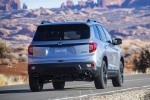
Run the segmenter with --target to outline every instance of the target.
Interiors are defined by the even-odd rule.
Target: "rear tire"
[[[43,82],[42,82],[37,78],[35,78],[31,76],[29,76],[29,82],[30,90],[33,92],[38,92],[43,90]]]
[[[95,77],[94,81],[96,89],[105,89],[107,85],[107,66],[105,61],[103,60],[101,67],[101,69],[99,75]]]
[[[124,63],[120,62],[120,68],[118,72],[118,75],[116,77],[112,78],[112,83],[114,87],[121,87],[123,85],[124,81],[124,73],[123,64]]]
[[[52,82],[54,89],[64,89],[65,83],[65,81],[55,81],[57,82]]]

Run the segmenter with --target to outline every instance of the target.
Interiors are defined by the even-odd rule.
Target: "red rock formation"
[[[61,9],[64,9],[66,7],[64,2],[63,4],[62,2],[61,7]]]
[[[98,6],[98,7],[102,7],[102,1],[104,0],[97,0]]]
[[[121,6],[122,4],[125,0],[102,0],[102,7],[112,6],[117,5],[117,6]]]
[[[75,5],[74,4],[72,0],[67,0],[66,5],[67,7],[71,7]]]
[[[13,10],[17,10],[21,9],[20,5],[20,1],[18,0],[0,0],[0,10],[7,10],[5,11]]]
[[[135,7],[148,6],[150,5],[150,0],[126,0],[122,3],[122,7]]]
[[[87,7],[90,8],[94,8],[95,4],[94,6],[94,1],[92,0],[87,0],[86,3]]]
[[[86,6],[86,2],[82,0],[80,1],[78,1],[78,5],[81,7],[82,7]]]
[[[93,0],[85,0],[87,1],[80,0],[78,3],[78,5],[74,5],[74,4],[72,0],[67,0],[66,5],[67,6],[65,6],[64,2],[61,6],[62,9],[66,7],[66,8],[77,9],[81,9],[82,7],[89,8],[87,7],[94,8],[96,6],[104,8],[109,7],[137,7],[150,5],[150,0],[97,0],[97,4],[93,2],[95,1]]]
[[[27,6],[24,2],[23,5],[22,9],[27,9]]]

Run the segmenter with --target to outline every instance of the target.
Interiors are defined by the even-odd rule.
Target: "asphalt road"
[[[102,95],[108,93],[118,92],[127,91],[134,89],[143,88],[150,88],[150,74],[141,74],[139,75],[129,75],[125,76],[125,82],[123,87],[113,87],[111,81],[108,81],[108,85],[106,89],[95,89],[94,82],[67,82],[64,90],[54,90],[51,83],[47,84],[44,85],[44,90],[40,92],[31,92],[29,88],[28,84],[22,85],[8,86],[0,87],[0,100],[48,100],[59,99],[63,99],[65,100],[70,99],[74,97],[83,97],[93,95]]]

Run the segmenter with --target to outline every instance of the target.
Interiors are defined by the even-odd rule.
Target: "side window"
[[[93,27],[94,33],[96,38],[100,40],[100,37],[96,26],[94,24]]]
[[[107,41],[108,42],[112,43],[112,39],[110,35],[104,27],[102,27],[105,33]]]
[[[101,26],[99,25],[97,25],[99,32],[99,33],[101,36],[101,40],[105,42],[107,41],[105,34]]]

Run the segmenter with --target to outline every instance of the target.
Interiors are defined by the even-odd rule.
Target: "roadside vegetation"
[[[27,65],[22,63],[26,63],[27,59],[27,57],[26,50],[22,47],[18,47],[17,49],[13,49],[9,47],[7,47],[5,43],[0,43],[0,86],[4,86],[11,85],[20,84],[27,83],[28,81],[27,75],[23,74],[26,73],[26,70],[22,69],[22,67],[27,67],[25,66],[23,65]]]
[[[7,48],[5,43],[0,43],[0,58],[2,58],[2,60],[0,64],[3,65],[7,65],[18,64],[18,62],[26,62],[27,61],[27,57],[26,50],[22,47],[18,47],[18,48],[14,50],[8,47]]]
[[[132,48],[132,49],[129,47],[124,47],[123,50],[124,55],[125,67],[125,74],[139,74],[146,73],[150,73],[150,45],[145,46],[147,47],[136,48]]]
[[[27,83],[27,81],[24,77],[20,76],[8,76],[1,74],[0,75],[0,86],[3,86],[14,85]]]
[[[150,50],[147,46],[147,48],[145,48],[140,52],[139,56],[135,56],[133,60],[133,64],[134,64],[133,70],[136,71],[144,73],[150,73]]]

